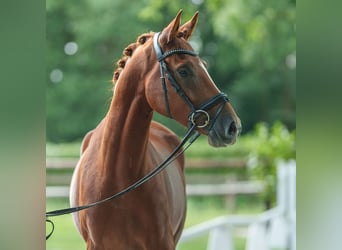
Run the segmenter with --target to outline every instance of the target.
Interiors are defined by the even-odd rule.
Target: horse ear
[[[186,39],[187,41],[190,38],[195,28],[198,21],[198,17],[199,13],[198,10],[191,19],[180,27],[179,30],[180,35]]]
[[[168,43],[175,39],[178,33],[179,27],[180,27],[181,17],[183,11],[184,10],[180,9],[177,15],[163,31],[160,38],[161,43],[165,42]]]

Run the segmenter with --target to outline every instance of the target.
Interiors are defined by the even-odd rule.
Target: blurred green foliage
[[[47,16],[46,21],[47,50],[46,67],[47,97],[46,128],[47,140],[57,142],[78,140],[88,131],[96,126],[106,113],[111,97],[111,80],[116,61],[120,58],[124,48],[136,39],[139,34],[150,31],[159,31],[172,20],[181,7],[184,11],[182,21],[187,20],[199,9],[200,17],[197,29],[192,38],[192,45],[208,63],[210,74],[220,89],[228,94],[242,121],[244,132],[251,130],[257,122],[262,121],[270,123],[280,119],[289,129],[295,128],[295,87],[296,83],[295,64],[296,53],[295,24],[296,3],[292,0],[271,1],[267,0],[221,0],[205,1],[201,0],[183,1],[179,0],[169,1],[159,0],[129,1],[89,0],[79,1],[47,0],[46,5]],[[179,133],[179,128],[166,118],[157,115],[157,119]],[[77,46],[76,52],[70,55],[64,52],[66,45],[71,42],[75,42]]]
[[[264,123],[258,123],[256,126],[254,131],[245,136],[244,144],[247,151],[249,151],[249,169],[252,177],[264,181],[265,185],[265,190],[262,196],[265,204],[265,208],[268,209],[274,205],[276,201],[277,174],[277,170],[276,168],[278,161],[283,160],[296,159],[296,153],[295,143],[296,135],[296,131],[294,130],[290,132],[280,121],[274,123],[272,127],[270,127]]]

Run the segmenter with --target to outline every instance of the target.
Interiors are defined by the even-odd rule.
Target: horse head
[[[150,80],[146,83],[146,96],[149,103],[152,108],[163,115],[171,117],[185,126],[189,126],[189,120],[196,119],[200,132],[208,135],[209,144],[215,147],[224,146],[235,143],[241,129],[241,123],[239,118],[233,108],[227,97],[219,91],[209,74],[204,63],[196,54],[188,41],[192,34],[196,26],[198,19],[198,11],[186,24],[180,25],[182,10],[177,15],[163,31],[159,34],[155,34],[153,46],[156,54],[156,64],[154,68],[151,72]]]
[[[143,81],[145,97],[149,106],[154,110],[161,114],[173,119],[185,126],[196,125],[200,133],[208,135],[209,144],[215,147],[220,147],[235,143],[236,140],[241,130],[241,124],[240,120],[229,101],[228,97],[219,90],[210,76],[207,70],[206,65],[194,51],[192,47],[188,41],[195,29],[198,19],[198,12],[187,22],[181,26],[181,20],[182,10],[180,10],[176,17],[159,33],[149,32],[138,37],[137,42],[130,45],[124,50],[124,57],[118,61],[118,69],[114,74],[113,83],[120,81],[119,76],[126,64],[130,64],[132,69],[129,74],[136,79],[133,81]],[[140,71],[136,69],[140,67]]]

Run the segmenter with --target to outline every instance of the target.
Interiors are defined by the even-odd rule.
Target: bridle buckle
[[[210,122],[210,116],[207,111],[201,110],[197,110],[193,111],[189,118],[190,122],[191,120],[192,125],[196,126],[198,128],[203,128],[208,126]],[[204,115],[206,119],[201,124],[197,124],[198,118],[202,116],[202,114]],[[198,115],[196,118],[197,113]]]

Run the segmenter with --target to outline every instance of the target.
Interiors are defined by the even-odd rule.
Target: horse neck
[[[127,74],[122,74],[115,88],[113,98],[108,112],[105,119],[105,125],[102,142],[101,149],[104,161],[103,166],[109,177],[111,173],[116,174],[120,173],[120,175],[125,174],[138,175],[143,170],[148,144],[149,128],[152,118],[152,111],[147,102],[145,97],[144,84],[141,79],[137,79],[137,74],[129,74],[127,71]],[[134,172],[128,170],[134,168]]]

